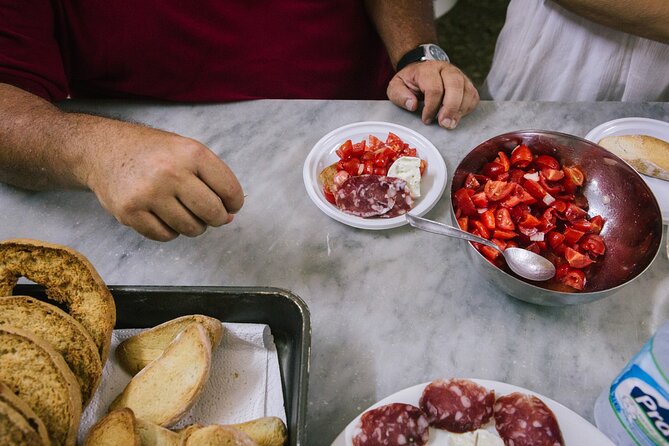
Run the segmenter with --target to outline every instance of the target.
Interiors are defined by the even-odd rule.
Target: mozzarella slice
[[[420,183],[421,179],[420,168],[420,158],[414,157],[400,157],[390,167],[387,174],[388,177],[394,177],[402,179],[406,181],[411,195],[415,198],[420,196]]]
[[[500,437],[495,434],[483,429],[476,430],[477,436],[476,446],[504,446],[504,442]]]
[[[454,433],[450,433],[449,438],[448,446],[476,446],[476,432],[469,432],[465,433],[458,434]]]

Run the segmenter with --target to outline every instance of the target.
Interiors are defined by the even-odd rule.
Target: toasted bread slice
[[[281,419],[276,417],[265,417],[249,421],[244,423],[228,425],[230,427],[240,430],[249,436],[259,446],[284,446],[287,440],[287,430],[285,425]]]
[[[138,418],[137,423],[138,432],[140,436],[142,446],[182,446],[184,441],[182,434],[160,426],[154,423]]]
[[[45,446],[49,446],[49,443],[43,443],[42,439],[37,432],[24,417],[20,412],[16,410],[10,405],[0,400],[0,444],[4,445],[19,446],[34,446],[38,445]]]
[[[624,135],[620,136],[609,136],[600,140],[598,144],[615,154],[627,162],[636,170],[640,173],[669,181],[669,142],[660,139],[645,135]]]
[[[185,446],[258,446],[250,437],[241,431],[230,427],[219,425],[210,425],[196,430],[189,435],[185,442]]]
[[[323,184],[324,188],[334,194],[334,177],[338,170],[337,163],[333,163],[333,164],[327,167],[320,172],[318,177],[319,183]]]
[[[56,352],[50,344],[28,331],[5,325],[0,327],[0,380],[16,395],[22,399],[43,421],[49,434],[52,444],[70,446],[75,444],[82,409],[81,396],[77,380],[60,354]]]
[[[51,445],[46,427],[43,422],[27,404],[22,399],[17,396],[6,386],[0,382],[0,401],[10,406],[22,415],[28,423],[36,432],[41,440],[41,442],[36,444],[42,444],[45,446]],[[0,444],[8,444],[1,441]]]
[[[0,245],[0,296],[10,296],[18,278],[22,276],[45,286],[48,297],[67,306],[69,314],[84,326],[94,340],[103,364],[107,359],[113,328],[115,324],[115,306],[112,296],[95,269],[83,255],[65,246],[27,239],[4,240]]]
[[[161,356],[137,373],[123,391],[111,404],[110,410],[126,407],[131,408],[137,417],[167,427],[178,421],[192,406],[196,401],[209,377],[211,365],[211,344],[203,326],[198,323],[191,323],[170,343]]]
[[[102,375],[102,363],[95,344],[89,333],[82,325],[69,315],[55,306],[27,296],[0,297],[0,325],[10,325],[23,329],[29,330],[53,346],[56,351],[61,354],[70,368],[76,376],[81,389],[83,405],[86,405],[95,391]]]
[[[160,356],[166,348],[187,325],[194,322],[200,323],[205,329],[213,349],[217,347],[221,340],[223,329],[221,322],[217,319],[202,315],[188,315],[171,320],[144,331],[122,342],[116,349],[115,353],[119,362],[128,373],[134,375],[151,362]]]
[[[90,430],[85,441],[84,446],[142,446],[134,414],[131,409],[126,408],[112,411],[94,425]]]

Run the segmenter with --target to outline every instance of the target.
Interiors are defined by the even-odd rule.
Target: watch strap
[[[396,71],[399,71],[408,65],[412,63],[417,62],[428,60],[437,60],[429,54],[428,47],[434,44],[423,44],[409,51],[401,57],[397,64]],[[444,61],[449,61],[448,57],[442,49],[438,48],[443,54],[445,58]],[[437,47],[437,45],[433,45]]]

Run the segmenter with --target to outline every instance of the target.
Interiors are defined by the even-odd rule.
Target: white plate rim
[[[583,138],[597,144],[603,137],[620,135],[625,134],[638,134],[649,131],[655,134],[649,136],[661,137],[669,142],[669,122],[643,117],[627,117],[623,118],[619,118],[605,122],[593,128]],[[648,185],[655,196],[661,211],[663,223],[669,226],[669,182],[655,178],[640,174],[642,178]],[[662,201],[660,198],[666,198]]]
[[[347,214],[341,211],[324,199],[318,179],[319,169],[319,161],[324,157],[334,153],[335,146],[330,144],[336,140],[341,144],[347,139],[346,134],[353,133],[360,133],[375,134],[381,139],[380,133],[391,131],[407,142],[418,149],[418,155],[429,163],[427,174],[433,182],[427,193],[418,200],[411,213],[420,216],[424,215],[436,205],[441,198],[445,190],[448,178],[446,165],[442,155],[430,140],[420,133],[410,128],[394,123],[382,121],[359,121],[336,128],[325,135],[313,146],[306,158],[303,167],[303,180],[307,193],[316,206],[327,215],[335,220],[353,227],[362,229],[379,230],[394,228],[407,224],[406,217],[402,216],[386,219],[367,219]],[[366,131],[365,128],[378,128],[383,129]],[[420,141],[420,147],[416,147],[415,141]],[[406,139],[414,140],[413,144]]]
[[[543,395],[521,387],[497,381],[473,378],[466,378],[482,386],[495,391],[496,397],[514,392],[520,392],[538,397],[554,412],[560,426],[566,446],[578,446],[582,444],[587,444],[591,446],[614,446],[614,443],[593,425],[575,412],[563,405]],[[423,390],[430,382],[425,382],[401,390],[377,402],[357,415],[344,429],[331,444],[331,446],[352,446],[351,442],[347,442],[347,433],[352,430],[364,412],[383,405],[395,402],[399,402],[418,405],[418,400]]]

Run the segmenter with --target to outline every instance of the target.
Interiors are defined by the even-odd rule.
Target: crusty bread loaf
[[[131,409],[126,408],[112,411],[94,425],[90,430],[85,441],[84,446],[140,446],[142,445],[137,428],[135,417]]]
[[[0,402],[3,402],[11,407],[22,415],[28,423],[37,433],[40,439],[40,444],[46,446],[51,445],[46,427],[41,419],[22,399],[17,396],[6,386],[0,382]],[[0,440],[0,444],[9,444],[4,442]]]
[[[0,297],[0,325],[11,325],[22,329],[29,330],[53,346],[56,351],[61,354],[70,368],[76,376],[81,389],[83,405],[87,404],[96,389],[102,374],[102,364],[95,343],[85,328],[67,313],[52,305],[27,296]]]
[[[115,324],[115,308],[113,299],[108,289],[90,262],[81,254],[65,246],[27,239],[17,239],[0,242],[0,296],[10,295],[19,277],[23,276],[45,286],[49,298],[66,305],[71,316],[82,324],[90,334],[94,340],[103,363],[106,361],[111,340],[112,330]]]
[[[164,426],[170,426],[180,419],[196,401],[209,377],[211,365],[211,344],[203,326],[198,323],[191,323],[168,345],[163,354],[135,375],[125,389],[111,404],[110,410],[125,407],[131,408],[137,417]]]
[[[139,418],[136,419],[138,432],[140,436],[142,446],[182,446],[184,442],[182,433],[173,431],[148,421]]]
[[[615,154],[627,162],[640,173],[669,181],[669,142],[660,139],[645,135],[623,135],[621,136],[609,136],[600,140],[598,144]]]
[[[194,322],[200,323],[205,329],[211,343],[212,349],[218,346],[221,340],[223,329],[221,322],[217,319],[202,315],[188,315],[171,320],[144,331],[122,342],[116,349],[115,353],[119,362],[128,373],[134,375],[155,359],[159,357],[166,348],[187,325]]]
[[[239,430],[230,427],[219,425],[210,425],[196,430],[189,435],[185,442],[185,446],[258,446],[249,436]]]
[[[284,446],[287,440],[287,430],[285,425],[281,419],[276,417],[265,417],[249,421],[244,423],[228,425],[230,427],[240,430],[249,436],[259,446]]]
[[[0,444],[4,445],[19,446],[49,446],[48,442],[44,444],[42,439],[36,431],[19,411],[15,410],[12,406],[0,400]]]
[[[74,446],[81,415],[81,395],[77,381],[62,357],[46,342],[28,331],[5,325],[0,327],[0,380],[16,395],[25,401],[44,422],[53,445]]]

